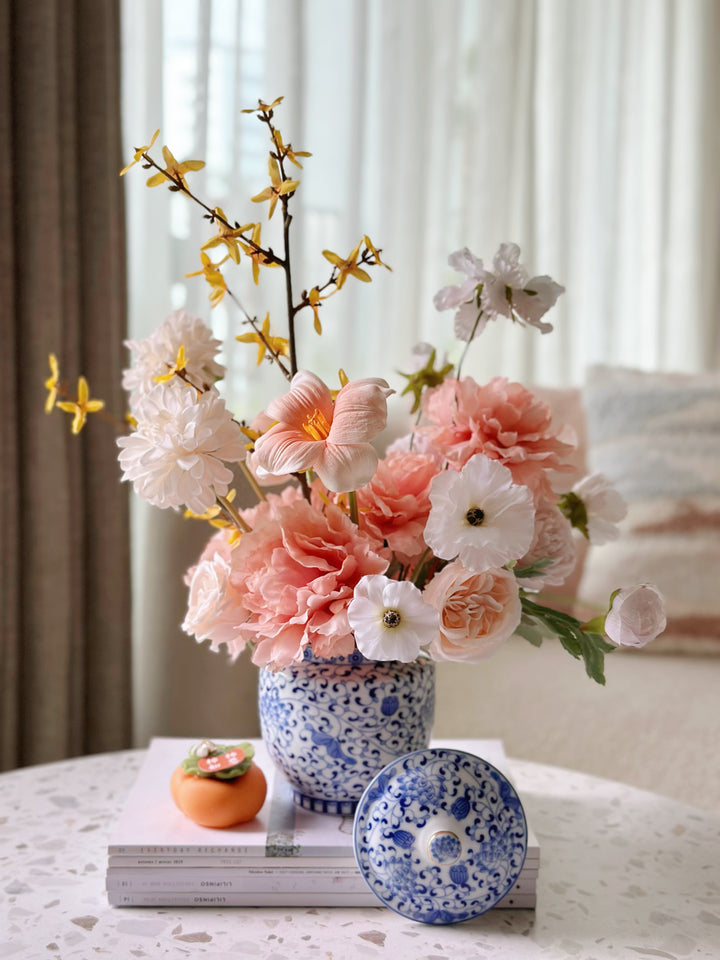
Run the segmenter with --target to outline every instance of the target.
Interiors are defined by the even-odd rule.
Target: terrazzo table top
[[[463,924],[445,927],[419,925],[384,908],[112,908],[107,905],[104,883],[107,838],[137,772],[144,751],[127,751],[32,767],[0,775],[0,958],[19,960],[70,960],[203,957],[207,960],[275,960],[369,958],[428,960],[549,958],[563,960],[720,958],[720,819],[647,792],[581,774],[527,762],[513,761],[516,786],[542,846],[537,910],[495,910]]]

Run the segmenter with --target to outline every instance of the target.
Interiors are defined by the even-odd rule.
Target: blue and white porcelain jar
[[[435,665],[430,659],[419,659],[410,663],[367,661],[358,652],[349,657],[322,661],[310,657],[297,664],[275,672],[260,670],[259,709],[262,736],[272,758],[293,786],[295,802],[304,808],[326,813],[352,815],[367,785],[383,767],[396,758],[426,747],[429,742],[434,715],[435,685]]]

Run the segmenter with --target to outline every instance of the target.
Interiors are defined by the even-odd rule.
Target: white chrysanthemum
[[[124,371],[122,383],[124,389],[131,392],[130,405],[133,412],[141,398],[155,386],[155,378],[166,374],[176,360],[179,348],[183,346],[185,351],[187,376],[199,387],[209,386],[224,375],[225,368],[214,360],[223,343],[212,337],[212,332],[201,320],[178,309],[168,316],[165,320],[148,338],[138,341],[126,341],[125,345],[133,352],[133,366]]]
[[[448,470],[434,477],[430,494],[432,506],[425,530],[425,540],[436,556],[449,560],[458,557],[465,567],[474,572],[480,572],[522,557],[530,547],[534,532],[534,509],[532,493],[527,487],[513,484],[511,472],[503,464],[476,453],[466,464],[460,473]]]
[[[627,507],[622,497],[603,474],[598,473],[586,476],[573,486],[572,491],[582,502],[586,515],[585,523],[587,536],[593,545],[601,545],[617,538],[619,532],[616,524],[623,520],[627,512]]]
[[[544,314],[554,305],[564,288],[546,275],[529,278],[526,268],[519,263],[520,247],[513,243],[502,243],[494,258],[492,273],[487,271],[481,297],[481,304],[488,318],[495,319],[498,315],[513,316],[545,333],[549,332],[553,329],[551,324],[541,321]]]
[[[202,513],[215,504],[217,494],[224,496],[233,480],[233,474],[223,461],[234,463],[241,461],[245,455],[245,439],[216,390],[209,390],[199,396],[195,389],[176,379],[155,386],[141,401],[136,412],[137,430],[117,441],[121,449],[119,460],[124,472],[122,479],[132,481],[137,494],[160,508],[186,506],[195,513]]]
[[[414,661],[421,649],[433,640],[439,629],[439,613],[423,600],[421,591],[409,581],[399,581],[391,580],[382,575],[365,575],[355,586],[353,599],[348,606],[347,616],[354,633],[357,648],[365,657],[375,660],[395,660],[405,662]]]

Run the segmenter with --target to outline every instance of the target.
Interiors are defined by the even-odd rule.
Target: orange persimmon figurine
[[[173,772],[170,783],[170,791],[173,800],[182,813],[200,825],[215,828],[225,828],[252,820],[262,807],[266,797],[267,785],[263,772],[253,761],[254,749],[250,743],[223,746],[204,739],[190,750],[190,754]]]

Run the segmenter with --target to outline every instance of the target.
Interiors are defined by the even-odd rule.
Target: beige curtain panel
[[[1,457],[0,462],[0,625],[0,766],[4,768],[128,746],[130,742],[130,610],[127,488],[119,483],[115,443],[125,407],[120,386],[126,318],[124,223],[121,185],[119,8],[115,0],[5,0],[0,6],[0,291],[3,348],[0,352]],[[61,378],[74,399],[79,374],[87,375],[92,396],[105,399],[107,416],[95,413],[79,436],[70,434],[70,416],[57,410],[46,416],[43,409],[50,351],[58,356]]]

